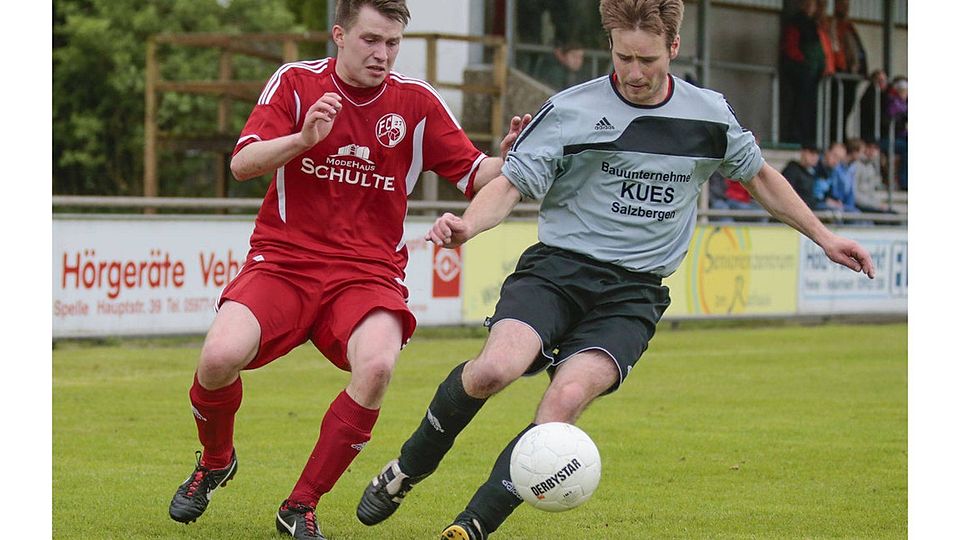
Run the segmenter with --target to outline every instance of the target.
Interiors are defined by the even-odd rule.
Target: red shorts
[[[325,357],[342,370],[351,371],[347,355],[347,343],[354,329],[365,316],[376,309],[383,309],[397,314],[402,322],[402,346],[411,338],[417,321],[406,305],[408,291],[398,277],[384,275],[381,267],[366,267],[353,261],[332,260],[310,263],[277,263],[248,259],[238,274],[221,293],[218,306],[227,300],[238,302],[250,309],[260,324],[261,333],[259,349],[255,357],[244,369],[254,369],[265,365],[309,340]]]

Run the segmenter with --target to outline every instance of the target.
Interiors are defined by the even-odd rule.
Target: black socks
[[[514,437],[506,446],[497,458],[490,475],[486,482],[479,488],[463,512],[458,516],[457,520],[463,518],[468,519],[477,518],[488,534],[494,532],[523,501],[515,489],[510,476],[510,458],[513,450],[520,438],[537,424],[531,423]]]
[[[462,377],[464,362],[453,369],[446,379],[439,386],[420,425],[402,446],[399,461],[400,468],[403,473],[415,478],[432,473],[452,446],[457,436],[469,423],[487,400],[474,398],[466,393],[463,386]]]

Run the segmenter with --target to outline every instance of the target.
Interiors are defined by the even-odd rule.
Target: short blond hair
[[[636,29],[663,36],[668,50],[678,35],[683,18],[684,6],[682,0],[600,0],[599,8],[602,24],[608,36],[613,29],[632,30]]]

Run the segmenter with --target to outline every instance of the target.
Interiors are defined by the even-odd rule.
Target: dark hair
[[[632,30],[637,29],[663,36],[668,50],[678,35],[683,18],[684,6],[682,0],[601,0],[599,6],[602,24],[608,35],[614,29]]]
[[[337,0],[334,23],[342,27],[347,30],[354,25],[362,7],[369,6],[384,16],[401,23],[405,26],[409,23],[410,13],[405,0]]]

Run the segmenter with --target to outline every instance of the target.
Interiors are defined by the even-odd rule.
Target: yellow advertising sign
[[[500,294],[500,289],[505,278],[513,271],[520,256],[525,249],[537,242],[537,222],[505,222],[495,228],[481,234],[465,245],[463,256],[463,308],[464,322],[482,321],[487,317],[492,315]]]
[[[665,317],[715,315],[722,316],[783,314],[792,315],[797,312],[797,287],[799,244],[799,233],[785,227],[752,226],[709,226],[696,228],[687,256],[679,269],[664,282],[671,290],[672,303]]]
[[[664,283],[670,287],[672,302],[664,317],[778,315],[792,315],[797,313],[797,286],[799,247],[799,234],[786,227],[758,226],[698,227],[694,233],[687,256],[681,266]],[[535,222],[506,222],[470,241],[464,248],[463,301],[464,322],[477,322],[492,314],[498,300],[503,280],[513,271],[522,252],[537,241],[537,227]]]

